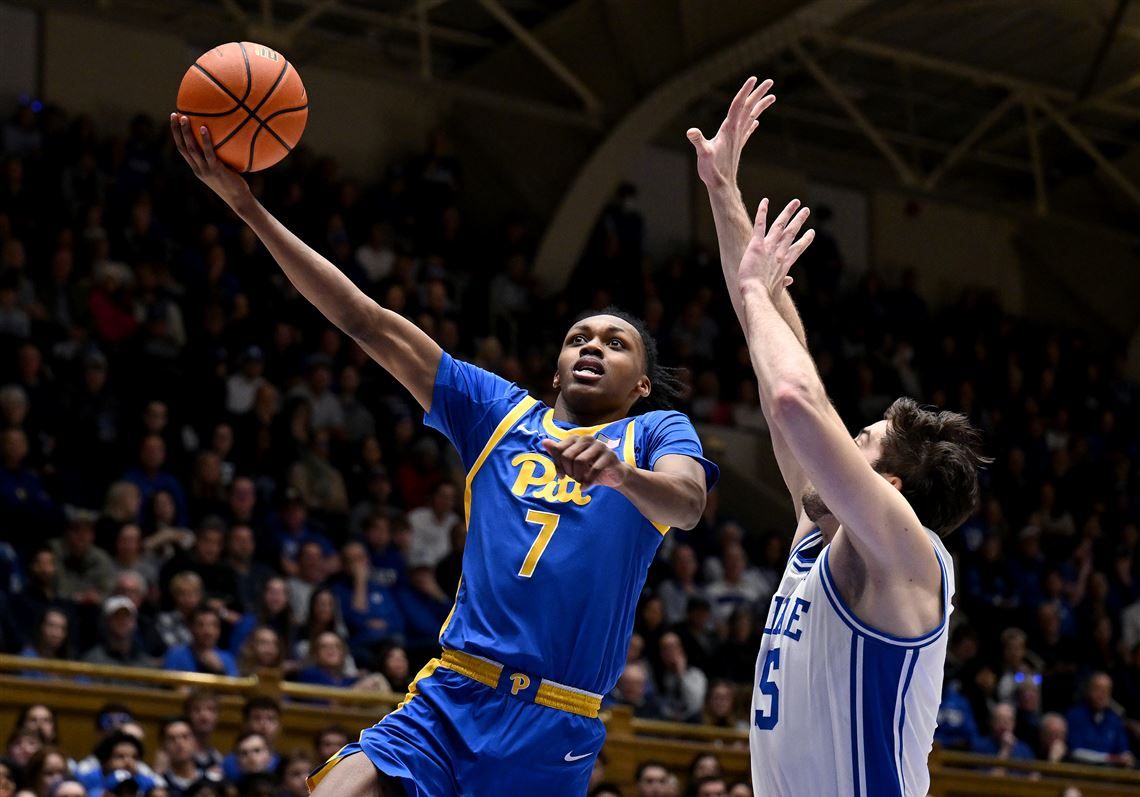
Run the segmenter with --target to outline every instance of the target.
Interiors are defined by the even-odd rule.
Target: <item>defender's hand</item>
[[[756,77],[750,77],[743,85],[731,103],[725,119],[712,139],[707,141],[698,128],[690,128],[685,134],[696,149],[698,174],[709,190],[727,186],[735,186],[740,155],[746,142],[758,125],[758,116],[775,102],[775,96],[767,94],[774,82],[769,78],[758,85]]]
[[[178,151],[190,166],[195,175],[210,188],[232,208],[236,209],[240,203],[249,199],[252,195],[247,183],[239,174],[224,164],[216,155],[209,131],[204,125],[199,131],[201,142],[199,143],[187,115],[171,114],[170,120],[172,133]]]
[[[761,200],[757,214],[752,238],[739,266],[738,277],[740,288],[761,286],[773,295],[792,282],[787,272],[814,239],[814,230],[808,230],[797,241],[796,237],[809,215],[808,207],[801,208],[799,200],[793,199],[775,220],[771,229],[767,229],[768,199]]]
[[[629,466],[620,459],[607,445],[596,438],[582,435],[575,435],[559,441],[548,439],[542,441],[542,445],[553,461],[558,477],[568,476],[585,488],[598,484],[614,488],[618,487],[624,482]]]

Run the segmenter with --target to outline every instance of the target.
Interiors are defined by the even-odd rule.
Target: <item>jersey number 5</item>
[[[518,575],[527,578],[532,576],[538,563],[550,541],[560,520],[560,515],[531,509],[526,516],[526,522],[536,524],[541,527],[538,535],[529,550],[519,571]]]
[[[754,725],[761,730],[772,730],[778,722],[779,716],[779,690],[776,684],[771,680],[772,670],[778,670],[780,665],[780,648],[774,648],[768,651],[757,687],[762,695],[770,697],[770,709],[766,712],[760,709],[755,711]]]

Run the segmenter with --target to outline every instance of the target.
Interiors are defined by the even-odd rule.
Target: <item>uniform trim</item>
[[[590,718],[596,718],[601,710],[601,695],[541,678],[532,702],[540,705]],[[455,672],[492,689],[498,689],[505,666],[483,657],[456,650],[444,650],[438,665]]]
[[[795,558],[799,554],[808,547],[822,539],[822,532],[817,529],[806,535],[791,551],[789,555],[789,559]]]
[[[468,473],[465,482],[464,502],[465,512],[465,521],[470,528],[472,484],[474,478],[494,448],[527,411],[537,404],[537,400],[528,395],[519,401],[499,423],[490,437]]]
[[[429,661],[417,674],[408,687],[408,691],[403,699],[397,706],[395,710],[397,711],[401,709],[420,693],[418,686],[421,681],[432,676],[435,672],[442,664],[440,658],[434,658]]]
[[[542,415],[542,423],[544,430],[552,437],[559,440],[564,439],[569,436],[580,435],[592,436],[613,423],[613,421],[589,427],[576,427],[569,429],[562,429],[555,424],[553,416],[554,412],[553,407]]]
[[[846,604],[832,576],[829,564],[830,545],[822,554],[821,582],[829,602],[837,614],[854,633],[891,645],[917,648],[926,646],[936,641],[946,629],[949,612],[949,603],[947,599],[948,581],[946,570],[941,555],[935,546],[935,554],[940,566],[942,585],[943,606],[939,625],[926,634],[916,637],[900,637],[877,629],[861,621]]]
[[[897,736],[900,786],[904,795],[906,793],[905,778],[904,735],[903,731],[905,726],[906,714],[906,700],[920,653],[922,649],[913,649],[911,658],[903,685],[901,695]]]
[[[635,446],[636,434],[635,427],[636,419],[631,419],[626,426],[622,446],[622,460],[631,467],[637,468]],[[671,527],[669,525],[656,522],[646,518],[655,529],[663,536],[668,533]]]

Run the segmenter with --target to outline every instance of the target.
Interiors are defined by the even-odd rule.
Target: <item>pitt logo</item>
[[[531,683],[531,679],[527,675],[520,673],[515,673],[509,676],[512,683],[511,694],[516,695],[521,691],[528,689]]]
[[[527,494],[528,488],[538,488],[529,494],[533,497],[557,503],[573,503],[582,507],[591,501],[591,497],[582,493],[580,484],[566,476],[557,480],[554,464],[548,457],[537,453],[521,453],[512,459],[511,464],[520,470],[511,490],[514,495],[521,497]]]

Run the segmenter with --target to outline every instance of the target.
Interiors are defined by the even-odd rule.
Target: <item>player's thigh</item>
[[[398,780],[380,772],[364,753],[355,753],[336,763],[320,781],[312,793],[313,797],[406,797],[406,791]]]

